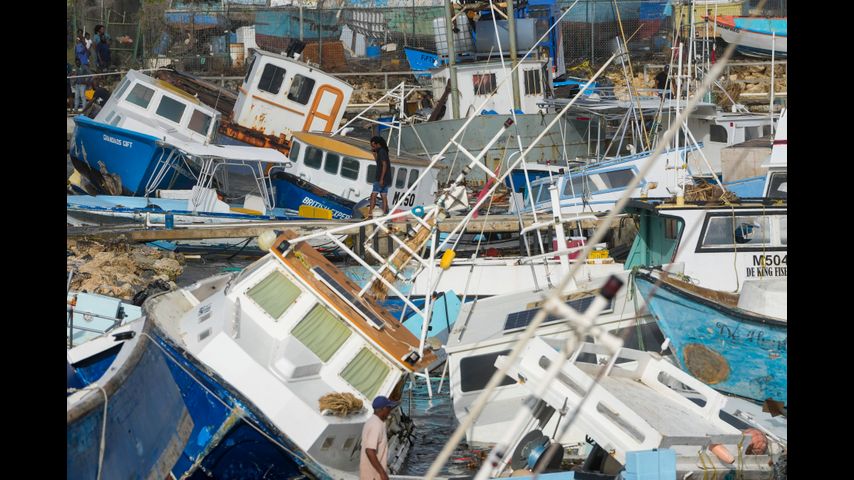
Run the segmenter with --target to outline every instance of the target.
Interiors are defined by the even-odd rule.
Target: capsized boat
[[[193,455],[182,457],[173,472],[178,476],[200,470],[216,476],[229,469],[245,478],[257,478],[271,468],[284,476],[306,472],[318,478],[342,478],[358,474],[360,429],[372,413],[367,406],[377,394],[399,399],[405,375],[423,371],[437,359],[430,348],[419,349],[419,340],[370,297],[359,295],[360,289],[333,265],[304,242],[290,242],[296,234],[286,231],[277,237],[269,254],[238,273],[215,276],[180,290],[151,297],[143,307],[154,325],[153,337],[167,351],[173,375],[191,406],[191,415],[205,419],[204,428],[195,429],[191,438],[201,441]],[[398,471],[411,445],[412,422],[397,409],[389,422],[389,467]],[[253,439],[247,444],[236,440],[247,436]]]

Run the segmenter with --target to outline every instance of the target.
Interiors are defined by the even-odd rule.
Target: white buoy
[[[259,248],[263,251],[269,251],[273,246],[277,237],[275,231],[271,230],[266,230],[259,235],[257,240]]]

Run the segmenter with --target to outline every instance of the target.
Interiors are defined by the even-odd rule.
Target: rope
[[[742,448],[745,437],[743,433],[741,439],[737,445],[737,457],[736,476],[736,480],[743,480],[744,476],[743,452]]]
[[[110,72],[93,74],[83,75],[79,75],[67,76],[67,79],[81,78],[101,76],[118,75],[123,75],[129,72],[127,71],[117,71],[115,72]],[[147,69],[140,69],[136,71],[142,72],[155,71],[160,69],[158,68],[151,68]]]
[[[101,435],[99,449],[99,456],[96,480],[100,480],[102,475],[103,460],[105,451],[105,443],[106,425],[108,409],[108,396],[104,388],[96,382],[86,387],[79,389],[71,388],[67,388],[67,393],[74,393],[80,391],[99,389],[104,396],[104,411],[102,417],[102,422]]]
[[[703,449],[701,448],[698,452],[698,457],[701,463],[701,464],[703,471],[703,480],[707,480],[708,476],[706,464],[703,453]]]

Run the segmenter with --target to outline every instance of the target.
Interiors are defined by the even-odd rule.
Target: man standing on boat
[[[388,451],[387,433],[385,421],[398,404],[384,396],[377,396],[372,403],[374,414],[366,422],[363,428],[361,440],[360,468],[359,475],[360,480],[389,480],[387,463]]]
[[[370,141],[371,148],[374,153],[375,160],[377,164],[376,167],[377,176],[373,185],[373,190],[371,194],[369,208],[369,214],[373,216],[373,212],[376,202],[376,197],[378,193],[381,195],[383,204],[383,213],[388,215],[389,211],[387,196],[388,189],[392,179],[389,150],[385,140],[379,136],[373,136]]]

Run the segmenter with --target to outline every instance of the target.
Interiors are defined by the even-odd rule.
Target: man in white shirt
[[[387,463],[388,453],[388,445],[385,421],[398,404],[384,396],[377,396],[372,403],[374,414],[366,422],[363,428],[361,440],[360,469],[360,480],[389,480]]]

